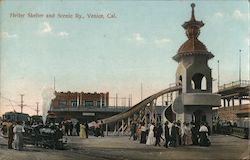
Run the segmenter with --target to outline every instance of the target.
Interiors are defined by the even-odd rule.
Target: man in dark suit
[[[168,143],[170,139],[169,133],[169,129],[168,124],[169,124],[167,120],[165,123],[165,145],[164,145],[167,149],[168,147]]]
[[[9,121],[7,126],[8,138],[8,149],[12,149],[13,137],[14,137],[13,128],[13,123],[10,121]]]
[[[156,136],[156,141],[155,146],[158,146],[156,145],[160,146],[160,143],[161,135],[163,131],[161,124],[158,124],[156,129],[155,138]]]

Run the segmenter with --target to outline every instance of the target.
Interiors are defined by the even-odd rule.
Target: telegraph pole
[[[36,102],[36,106],[37,104],[36,109],[37,114],[38,116],[39,109],[38,108],[39,102]]]
[[[241,84],[241,48],[239,51],[239,80]]]
[[[219,60],[217,61],[218,65],[218,89],[219,91],[220,81],[220,75],[219,64]]]
[[[54,77],[54,92],[56,88],[55,87],[56,87],[55,84],[55,75]]]
[[[141,102],[143,98],[143,87],[141,82]]]
[[[116,100],[116,108],[118,105],[118,94],[116,92],[115,102]]]
[[[21,113],[23,113],[23,107],[25,106],[24,103],[23,98],[24,94],[20,94],[21,98],[21,104],[20,105],[21,109]]]

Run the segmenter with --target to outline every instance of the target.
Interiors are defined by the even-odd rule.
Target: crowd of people
[[[1,128],[2,133],[8,137],[8,147],[9,149],[13,149],[13,145],[15,150],[22,150],[23,148],[23,134],[25,131],[21,121],[13,122],[9,120],[7,120],[2,122],[1,126],[5,126]],[[14,141],[14,146],[13,144]]]
[[[78,121],[67,120],[60,123],[60,128],[61,128],[64,135],[69,136],[80,136],[80,138],[88,138],[89,134],[91,134],[97,137],[104,137],[104,127],[102,120],[100,123],[96,121],[91,123],[93,123],[93,124],[90,128],[89,125],[87,122],[81,123]]]
[[[45,126],[51,126],[51,125],[55,126],[61,131],[64,136],[78,136],[83,139],[88,138],[89,134],[93,135],[97,137],[104,137],[104,126],[102,120],[99,124],[96,120],[90,128],[88,122],[81,123],[77,120],[65,120],[67,121],[63,121],[60,123],[46,123]],[[37,125],[43,125],[41,122],[40,124],[36,123],[34,124],[28,121],[24,123],[21,121],[13,122],[10,120],[5,120],[0,122],[0,127],[2,135],[8,138],[8,148],[10,149],[23,150],[25,131],[25,127],[26,125],[30,126]]]
[[[130,140],[133,136],[133,140],[138,140],[136,139],[140,138],[140,143],[147,144],[145,145],[150,145],[161,146],[161,142],[164,142],[164,147],[168,148],[169,146],[171,147],[175,147],[183,145],[184,146],[192,145],[209,146],[211,143],[208,137],[208,135],[210,135],[211,130],[207,123],[203,122],[202,121],[199,125],[192,123],[194,122],[188,123],[185,122],[181,124],[180,120],[176,122],[174,121],[171,126],[169,126],[169,122],[167,120],[163,126],[159,123],[159,124],[152,123],[150,124],[148,130],[145,126],[145,123],[143,122],[139,124],[134,121],[132,121],[130,127],[130,133],[131,133],[129,138]]]
[[[163,141],[164,143],[164,147],[168,148],[169,147],[176,147],[182,145],[193,145],[208,146],[211,144],[208,136],[211,132],[210,128],[207,123],[203,122],[199,125],[192,123],[187,123],[185,122],[181,124],[181,121],[173,122],[171,126],[167,120],[162,126],[160,123],[156,124],[152,122],[147,128],[144,122],[139,123],[139,124],[135,121],[131,121],[130,127],[130,135],[129,139],[137,140],[138,138],[142,144],[160,146]],[[66,120],[57,125],[65,136],[78,136],[83,139],[88,138],[90,131],[92,135],[98,137],[104,137],[104,126],[102,121],[98,122],[96,121],[92,123],[91,128],[87,122],[81,123],[78,121]],[[13,122],[8,120],[3,122],[2,123],[2,133],[8,136],[8,148],[12,149],[13,147],[17,150],[23,150],[23,134],[25,131],[21,121]]]
[[[80,136],[83,132],[84,129],[84,134],[85,136],[83,137],[88,138],[89,129],[87,123],[87,122],[80,124],[80,122],[79,121],[65,120],[67,121],[62,121],[59,126],[60,126],[61,129],[63,133],[63,135],[68,136]]]

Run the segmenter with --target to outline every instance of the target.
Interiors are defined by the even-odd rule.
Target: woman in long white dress
[[[154,124],[151,124],[150,129],[149,127],[150,130],[149,131],[148,138],[146,144],[149,145],[155,145],[155,142],[156,140],[154,136]]]
[[[85,129],[86,128],[84,124],[80,124],[80,138],[85,139],[86,138],[86,134]]]
[[[14,144],[16,145],[14,145],[16,150],[22,150],[23,148],[23,132],[25,132],[25,131],[22,125],[22,122],[18,121],[17,124],[13,129],[13,131],[15,135],[14,140]]]

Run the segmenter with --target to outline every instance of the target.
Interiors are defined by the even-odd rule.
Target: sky
[[[36,113],[34,109],[37,101],[42,106],[42,94],[44,90],[53,87],[55,77],[56,91],[65,92],[109,92],[112,98],[116,93],[120,97],[127,97],[132,93],[132,103],[136,105],[141,99],[141,85],[143,98],[169,87],[169,83],[175,83],[175,74],[178,63],[171,58],[177,53],[179,48],[187,39],[185,32],[181,25],[191,17],[191,3],[196,3],[195,14],[197,20],[202,20],[205,24],[198,39],[207,46],[208,51],[212,52],[215,57],[208,62],[212,70],[214,91],[217,91],[218,75],[218,59],[219,61],[220,84],[230,83],[239,79],[239,50],[241,50],[241,79],[249,80],[249,4],[246,0],[214,1],[185,1],[181,0],[165,1],[117,1],[113,0],[107,1],[103,0],[89,1],[69,0],[35,1],[25,0],[21,1],[15,0],[9,1],[1,0],[0,5],[0,78],[0,115],[8,111],[20,111],[20,107],[16,105],[20,103],[20,94],[24,94],[24,102],[27,106],[23,111],[32,115]],[[104,18],[87,18],[91,14],[104,15]],[[43,17],[29,17],[28,13],[35,14],[43,14]],[[76,18],[76,14],[85,17],[81,19]],[[73,18],[63,18],[59,15],[65,15]],[[47,19],[46,15],[52,15],[56,16]],[[107,14],[116,16],[107,19]]]

